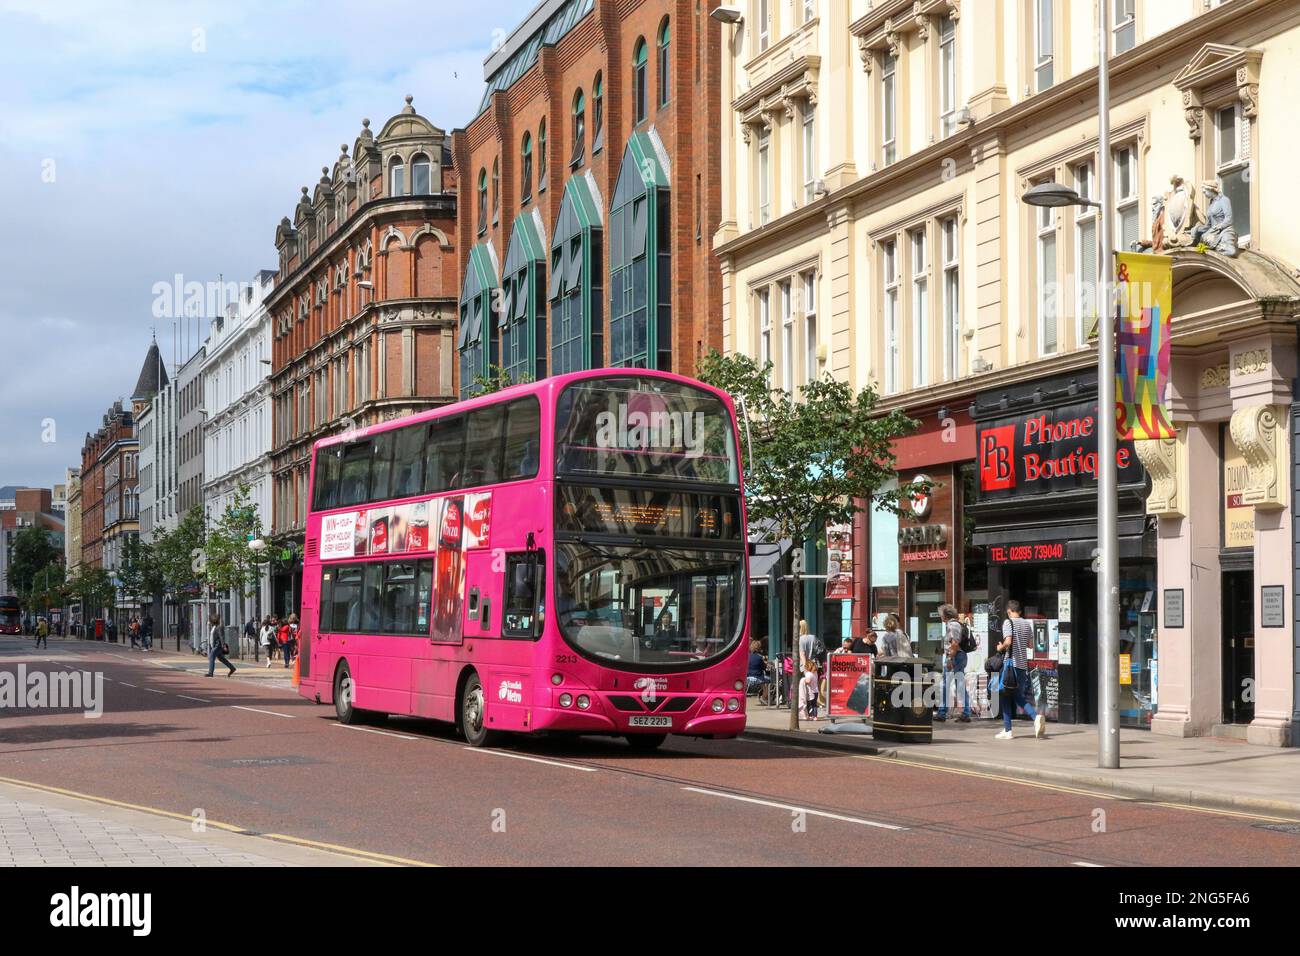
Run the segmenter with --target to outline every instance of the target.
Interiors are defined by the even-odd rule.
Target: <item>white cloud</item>
[[[198,281],[241,280],[275,264],[274,229],[282,216],[291,214],[301,185],[311,185],[359,131],[363,115],[377,131],[410,92],[420,113],[448,131],[471,120],[483,95],[483,63],[496,31],[510,32],[535,4],[535,0],[476,0],[471,18],[458,3],[229,2],[209,3],[0,0],[0,86],[7,94],[0,116],[0,203],[7,227],[0,231],[0,332],[6,374],[0,376],[0,483],[51,483],[79,461],[81,440],[112,402],[132,390],[154,326],[171,366],[171,326],[151,317],[152,285],[177,273]],[[40,421],[56,418],[59,443],[40,442]],[[206,52],[193,52],[198,35]]]

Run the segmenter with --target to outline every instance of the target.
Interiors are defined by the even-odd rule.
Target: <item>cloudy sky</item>
[[[154,284],[180,274],[188,281],[245,279],[276,264],[274,227],[347,143],[350,149],[365,116],[377,132],[410,93],[420,113],[447,130],[467,124],[482,97],[484,56],[535,6],[536,0],[425,0],[421,3],[264,2],[93,2],[89,0],[0,0],[0,328],[0,484],[51,486],[79,461],[84,434],[95,429],[109,405],[133,391],[154,327],[170,373],[173,323],[153,317]]]

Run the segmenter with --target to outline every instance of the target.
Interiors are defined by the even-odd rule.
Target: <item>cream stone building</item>
[[[743,0],[732,5],[742,19],[723,28],[722,219],[713,243],[723,272],[724,347],[772,363],[773,383],[791,389],[823,373],[880,392],[880,408],[905,408],[920,426],[897,446],[899,481],[927,478],[935,489],[903,520],[866,509],[854,526],[852,609],[813,601],[814,624],[829,638],[897,613],[924,657],[938,651],[938,605],[954,602],[983,636],[998,630],[1006,599],[1018,598],[1041,631],[1034,686],[1055,721],[1092,722],[1096,712],[1095,461],[1097,423],[1095,330],[1101,250],[1129,250],[1153,238],[1153,203],[1163,202],[1165,239],[1190,201],[1203,222],[1213,182],[1231,204],[1238,249],[1234,256],[1188,247],[1186,222],[1173,258],[1172,338],[1169,401],[1178,438],[1120,445],[1120,577],[1120,617],[1122,722],[1171,734],[1231,733],[1274,746],[1300,744],[1300,651],[1295,620],[1295,487],[1291,470],[1300,254],[1291,170],[1300,140],[1291,104],[1300,99],[1300,3],[1272,0]],[[1099,162],[1112,173],[1114,236],[1102,237],[1094,207],[1035,209],[1020,201],[1029,186],[1053,180],[1096,200]],[[1111,34],[1111,156],[1098,156],[1097,17]],[[782,619],[777,602],[761,603],[756,628]]]

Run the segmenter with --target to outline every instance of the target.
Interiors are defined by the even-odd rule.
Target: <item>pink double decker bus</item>
[[[625,736],[634,748],[655,748],[670,734],[730,738],[744,730],[747,611],[746,535],[734,408],[727,394],[690,379],[653,371],[604,369],[557,376],[316,443],[304,555],[300,644],[300,693],[320,703],[331,703],[346,724],[390,713],[454,722],[472,746],[491,744],[504,732],[561,732]]]

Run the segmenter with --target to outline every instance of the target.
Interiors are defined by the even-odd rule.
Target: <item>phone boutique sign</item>
[[[980,425],[976,445],[981,500],[993,500],[1081,490],[1092,486],[1096,479],[1098,418],[1096,402],[1040,410],[1036,408],[1021,415]],[[1115,453],[1119,484],[1144,481],[1144,472],[1136,456],[1132,442],[1120,442]]]

